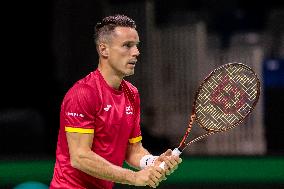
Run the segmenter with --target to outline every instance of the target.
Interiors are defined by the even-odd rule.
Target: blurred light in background
[[[48,189],[48,186],[42,183],[34,181],[27,181],[29,182],[25,182],[18,185],[13,188],[14,189]]]

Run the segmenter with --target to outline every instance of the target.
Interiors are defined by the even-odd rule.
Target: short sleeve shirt
[[[98,69],[76,83],[66,94],[61,105],[60,120],[60,128],[58,138],[56,154],[56,160],[53,178],[50,187],[51,189],[56,188],[67,189],[96,188],[109,189],[113,187],[113,183],[109,181],[101,180],[86,174],[79,170],[72,167],[70,163],[70,158],[66,136],[66,132],[74,132],[79,133],[94,134],[92,149],[94,152],[115,165],[122,166],[124,161],[128,144],[138,142],[142,140],[140,126],[140,99],[137,89],[127,81],[123,80],[119,90],[114,89],[108,85]]]

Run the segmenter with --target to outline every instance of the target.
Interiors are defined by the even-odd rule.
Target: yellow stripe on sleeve
[[[81,128],[77,128],[65,126],[65,130],[66,132],[77,133],[90,134],[94,133],[94,129],[89,129]]]
[[[129,139],[129,143],[136,143],[142,140],[142,136],[137,136],[139,137]]]

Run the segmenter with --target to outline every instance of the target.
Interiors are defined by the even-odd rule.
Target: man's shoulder
[[[97,75],[96,71],[92,71],[94,72],[91,72],[83,78],[77,81],[74,85],[87,85],[91,87],[95,87],[97,83],[96,81],[99,79],[98,73]]]
[[[66,94],[66,96],[86,96],[91,96],[96,95],[97,88],[96,83],[97,78],[95,74],[92,72],[83,78],[79,80],[70,87]]]

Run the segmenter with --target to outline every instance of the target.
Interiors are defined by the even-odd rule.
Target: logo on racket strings
[[[226,75],[221,79],[221,83],[215,88],[211,94],[211,102],[216,105],[226,114],[232,114],[237,112],[245,103],[245,93],[242,89],[232,82],[230,82],[230,78]]]

